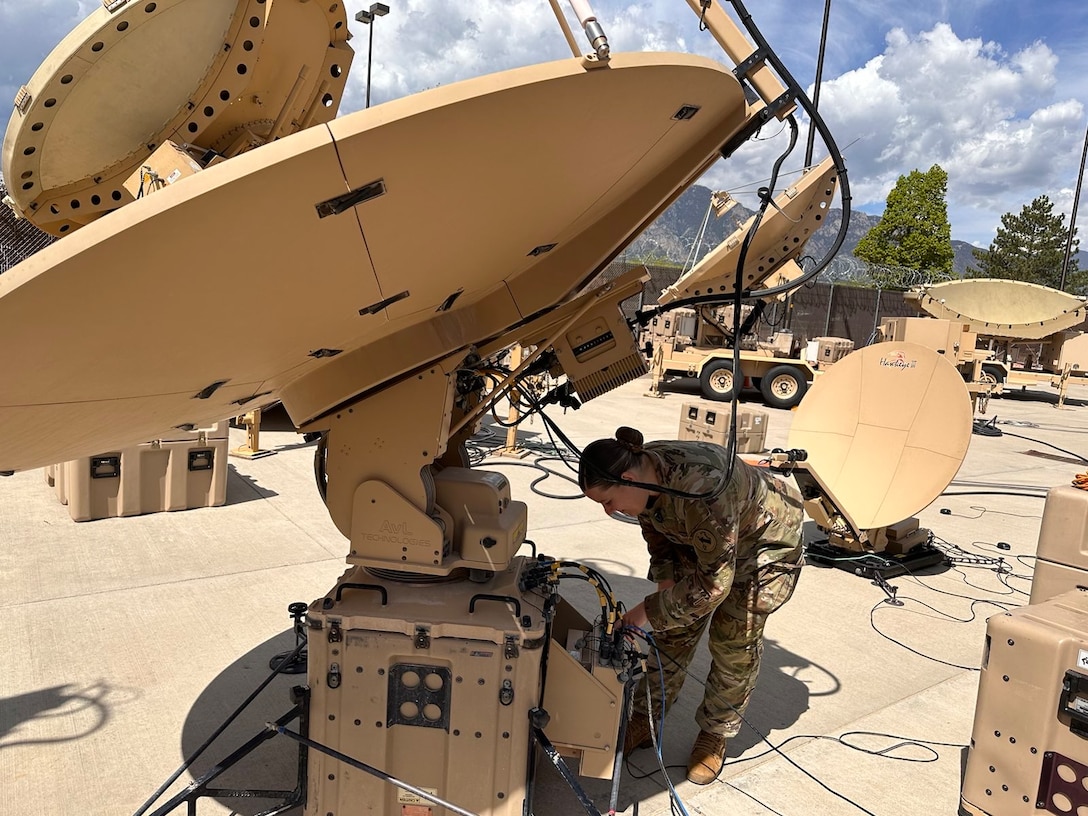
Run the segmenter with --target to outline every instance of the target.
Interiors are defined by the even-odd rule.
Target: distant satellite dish
[[[1085,298],[1040,285],[1019,281],[996,279],[965,279],[945,282],[923,288],[907,297],[917,302],[919,307],[934,317],[970,324],[972,330],[984,335],[1025,339],[1039,339],[1080,324],[1086,316]]]
[[[788,446],[808,451],[807,464],[828,489],[837,505],[860,530],[884,527],[905,520],[926,507],[944,491],[961,466],[971,438],[973,410],[965,383],[957,370],[938,353],[918,344],[889,342],[869,346],[849,354],[817,378],[794,416]]]
[[[134,199],[123,183],[165,139],[229,155],[335,117],[353,56],[343,4],[248,0],[115,0],[98,7],[54,49],[18,94],[3,144],[3,173],[18,211],[45,231],[61,236]]]

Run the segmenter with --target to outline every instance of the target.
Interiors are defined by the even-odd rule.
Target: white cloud
[[[899,175],[937,163],[948,171],[950,216],[955,237],[988,244],[1003,212],[1016,211],[1039,194],[1049,194],[1059,211],[1069,211],[1084,133],[1084,104],[1088,88],[1076,75],[1086,59],[1075,45],[1079,6],[1047,21],[1048,39],[1036,41],[1004,24],[1002,39],[1020,44],[1016,49],[958,32],[987,30],[985,22],[1001,17],[994,0],[926,0],[906,5],[888,0],[846,1],[834,5],[820,108],[846,155],[855,205],[878,211]],[[392,10],[375,23],[371,97],[375,103],[474,76],[567,56],[570,52],[546,0],[385,0]],[[98,5],[100,0],[0,0],[0,101],[10,98],[63,36]],[[592,0],[615,50],[688,50],[726,60],[707,33],[698,31],[696,18],[680,0]],[[822,3],[798,5],[787,0],[766,0],[750,11],[798,80],[810,83],[817,51]],[[765,179],[785,140],[781,137],[752,141],[709,173],[703,182],[720,190],[755,185]],[[370,6],[370,0],[346,0],[356,55],[341,113],[364,107],[369,29],[354,20],[355,13]],[[802,116],[799,144],[783,170],[796,171],[802,164],[807,124]],[[580,49],[587,48],[582,32],[574,31]],[[1069,42],[1059,58],[1056,42]],[[775,122],[763,136],[782,128]],[[740,199],[751,207],[755,198]]]
[[[469,4],[455,0],[404,0],[388,3],[392,11],[375,22],[372,67],[372,104],[464,79],[546,60],[562,58],[570,53],[548,4],[533,0],[483,0]],[[371,5],[361,0],[346,3],[356,56],[341,112],[348,112],[364,107],[369,34],[368,27],[354,21],[355,14]]]
[[[899,175],[939,164],[949,173],[948,199],[954,237],[987,243],[1003,212],[1017,211],[1039,194],[1054,194],[1075,178],[1084,123],[1084,106],[1077,100],[1056,97],[1060,91],[1056,78],[1057,57],[1045,44],[1037,43],[1009,56],[997,44],[957,37],[949,26],[941,24],[913,37],[898,28],[887,35],[885,51],[858,69],[826,82],[822,92],[821,108],[840,144],[858,140],[848,152],[847,161],[856,204],[881,205]]]

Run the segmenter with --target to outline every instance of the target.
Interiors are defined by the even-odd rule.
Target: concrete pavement
[[[286,605],[323,596],[345,568],[346,542],[330,521],[312,481],[313,446],[294,433],[265,424],[260,441],[278,455],[256,460],[231,459],[226,507],[74,523],[36,470],[0,480],[1,653],[7,657],[0,684],[0,815],[131,814],[268,674],[269,657],[295,644]],[[960,565],[892,579],[903,606],[887,605],[885,592],[870,581],[838,569],[806,567],[794,599],[770,619],[761,680],[746,717],[750,725],[729,745],[729,763],[718,782],[701,789],[684,782],[683,766],[697,730],[693,718],[707,664],[703,646],[677,705],[666,720],[663,759],[690,814],[955,814],[965,751],[970,735],[987,616],[1026,603],[1043,501],[1038,496],[993,494],[1014,484],[1045,488],[1066,483],[1086,466],[1044,443],[1088,456],[1086,403],[1076,395],[1059,411],[1054,393],[1038,389],[991,401],[988,413],[1009,435],[973,438],[956,483],[918,517],[940,539],[972,556],[1003,557],[1013,573],[999,576],[990,565]],[[606,573],[618,595],[631,606],[649,591],[646,553],[636,527],[606,518],[597,505],[579,498],[562,462],[492,457],[483,465],[508,475],[516,497],[529,503],[530,535],[542,553],[583,561]],[[551,413],[577,445],[611,434],[618,424],[636,425],[650,439],[676,438],[682,402],[698,399],[693,391],[674,390],[662,399],[645,398],[643,378],[572,411]],[[620,810],[650,816],[671,812],[652,751],[630,757],[621,787]],[[197,773],[290,707],[287,691],[300,677],[279,677],[194,768]],[[293,784],[293,746],[278,737],[233,772],[223,784],[274,787]],[[581,812],[572,794],[545,763],[537,773],[536,816]],[[786,446],[792,414],[752,403],[769,414],[768,448]],[[589,612],[598,607],[591,591],[564,586],[564,596]],[[519,444],[547,442],[539,418],[520,429]],[[586,779],[585,786],[602,808],[608,801],[608,783]],[[232,813],[226,806],[205,801],[199,813]],[[556,473],[531,487],[544,467]],[[232,446],[242,443],[242,432],[232,429]],[[257,813],[253,803],[232,812]]]

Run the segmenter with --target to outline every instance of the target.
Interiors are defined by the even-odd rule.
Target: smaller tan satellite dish
[[[1087,314],[1085,298],[1040,285],[1019,281],[996,279],[965,279],[945,282],[912,291],[905,297],[932,316],[970,324],[971,329],[981,335],[1022,339],[1040,339],[1080,324]]]
[[[947,488],[962,464],[972,435],[972,405],[964,382],[958,371],[937,352],[918,344],[887,342],[869,346],[849,354],[817,379],[795,415],[789,438],[790,447],[808,452],[797,474],[810,516],[821,526],[838,527],[846,546],[869,551],[883,549],[888,537],[875,534],[883,528],[893,528],[930,504]]]
[[[123,183],[165,140],[229,156],[335,117],[353,56],[343,3],[288,0],[113,0],[98,7],[57,46],[18,93],[3,143],[2,170],[16,211],[47,232],[60,237],[134,199]]]
[[[800,179],[781,193],[762,221],[749,247],[742,282],[742,288],[767,288],[800,276],[802,270],[795,264],[808,239],[823,223],[837,188],[837,178],[835,166],[830,157],[817,166],[807,169]],[[659,303],[669,303],[685,298],[716,293],[732,293],[735,285],[738,260],[744,240],[755,219],[753,215],[673,285],[665,289],[659,298]]]

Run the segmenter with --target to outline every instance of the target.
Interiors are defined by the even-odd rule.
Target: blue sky
[[[992,240],[1003,213],[1014,212],[1044,193],[1068,219],[1088,120],[1088,10],[1074,0],[979,0],[892,2],[885,0],[833,0],[820,108],[846,155],[855,206],[877,214],[899,175],[937,163],[949,173],[949,211],[953,237],[985,246]],[[392,12],[377,21],[374,40],[372,104],[476,75],[570,55],[546,0],[388,0]],[[0,0],[0,98],[9,99],[71,28],[100,4],[100,0]],[[615,50],[688,50],[726,60],[683,0],[596,0],[592,5]],[[810,87],[814,78],[824,0],[748,0],[747,9],[799,82]],[[768,133],[714,167],[701,182],[715,189],[744,190],[763,180],[784,142]],[[367,31],[353,16],[370,2],[347,0],[356,59],[340,114],[360,109],[365,98]],[[804,141],[784,167],[797,170],[803,162]],[[1079,227],[1087,223],[1081,206]]]

